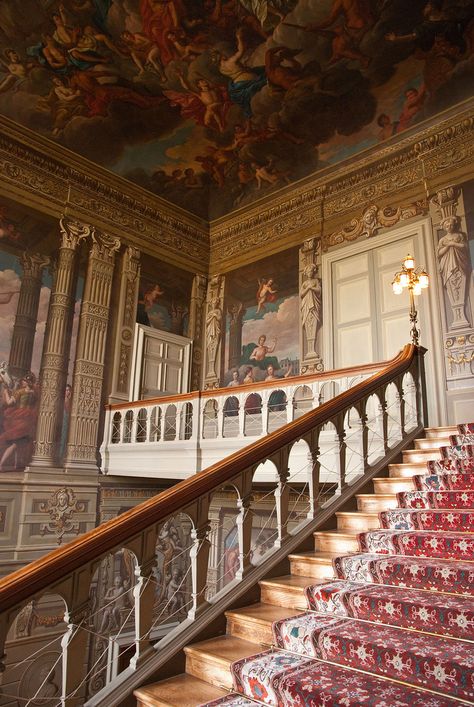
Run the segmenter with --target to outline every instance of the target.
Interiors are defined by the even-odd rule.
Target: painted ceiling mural
[[[0,7],[0,111],[18,121],[198,215],[214,218],[386,139],[470,96],[473,84],[474,0],[184,0],[2,0]]]

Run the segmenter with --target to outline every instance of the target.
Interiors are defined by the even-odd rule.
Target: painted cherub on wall
[[[278,298],[276,296],[278,291],[272,278],[266,279],[262,278],[258,280],[258,288],[256,297],[257,299],[257,313],[265,310],[265,304],[273,302]]]

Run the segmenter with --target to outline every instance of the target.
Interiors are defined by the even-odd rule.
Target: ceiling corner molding
[[[187,266],[207,271],[209,259],[209,236],[206,222],[166,203],[158,197],[116,175],[61,147],[0,115],[0,168],[2,175],[2,191],[24,195],[22,201],[55,217],[65,214],[83,220],[94,221],[93,225],[107,229],[127,242],[162,257],[171,256],[175,261],[177,254]]]
[[[356,238],[367,231],[369,215],[377,208],[378,228],[386,227],[387,222],[397,213],[402,220],[425,211],[423,205],[430,176],[442,170],[452,172],[470,167],[474,149],[474,100],[460,112],[449,111],[449,116],[385,146],[375,148],[364,155],[318,174],[293,189],[278,193],[254,205],[243,214],[242,210],[210,224],[211,263],[213,272],[223,268],[239,255],[271,242],[272,251],[280,248],[297,230],[301,241],[310,236],[320,236],[323,222],[325,231],[331,234],[324,239],[325,247]],[[409,199],[405,196],[411,193],[415,198]],[[361,233],[355,236],[360,227]]]

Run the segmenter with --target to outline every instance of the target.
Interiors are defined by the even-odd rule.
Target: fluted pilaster
[[[114,342],[114,366],[112,375],[110,399],[114,401],[121,400],[128,400],[131,367],[133,348],[133,343],[139,285],[140,265],[140,251],[134,247],[128,246],[122,254],[120,265],[119,301]]]
[[[65,466],[94,468],[97,464],[97,439],[104,369],[106,339],[110,308],[110,301],[115,255],[120,246],[119,239],[102,234],[92,233],[92,246],[90,251],[80,321],[74,375],[69,433]]]
[[[51,294],[46,330],[41,371],[41,389],[35,447],[31,466],[55,466],[58,462],[58,444],[62,422],[64,401],[74,309],[74,298],[77,279],[78,245],[94,231],[91,226],[64,218],[60,220],[61,243],[59,251],[55,278]]]
[[[24,252],[20,259],[23,272],[15,321],[12,336],[9,361],[9,372],[16,377],[21,377],[30,370],[35,336],[42,280],[43,268],[48,265],[50,261],[49,257],[36,253],[30,253]]]

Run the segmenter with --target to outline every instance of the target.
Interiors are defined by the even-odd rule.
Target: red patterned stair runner
[[[232,663],[235,694],[207,704],[238,707],[255,704],[252,700],[277,707],[326,707],[366,705],[373,707],[445,707],[462,704],[455,699],[472,700],[474,694],[474,617],[474,535],[469,535],[474,529],[474,423],[458,427],[459,434],[451,438],[452,446],[439,448],[442,459],[427,462],[427,474],[414,477],[415,490],[397,494],[399,508],[379,513],[381,527],[358,535],[361,552],[336,558],[333,563],[338,580],[306,587],[305,593],[310,611],[273,623],[274,644],[283,651],[271,650]],[[422,692],[416,688],[425,688],[444,695]]]
[[[382,624],[392,625],[459,638],[474,638],[474,605],[471,597],[456,596],[413,589],[407,589],[375,584],[369,585],[341,580],[337,580],[323,585],[319,584],[308,586],[305,591],[309,608],[317,612],[363,619]]]
[[[380,512],[379,517],[382,528],[397,530],[463,530],[463,532],[474,532],[474,511],[468,511],[448,510],[444,511],[427,509],[423,510],[403,509],[393,509],[386,511]]]
[[[474,472],[459,474],[448,472],[429,475],[416,475],[412,477],[416,489],[421,491],[428,490],[464,490],[472,487],[474,480]]]
[[[384,555],[392,554],[415,557],[423,557],[470,560],[474,557],[474,535],[460,532],[447,532],[420,530],[409,531],[401,530],[389,530],[384,529],[370,531],[359,534],[359,547],[362,552],[373,553]]]
[[[274,642],[277,647],[310,657],[314,657],[382,675],[440,692],[448,692],[457,697],[468,699],[474,697],[474,654],[473,645],[467,642],[419,633],[411,633],[407,642],[407,630],[357,620],[310,613],[276,621],[273,625]]]

